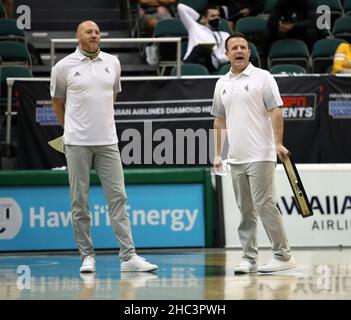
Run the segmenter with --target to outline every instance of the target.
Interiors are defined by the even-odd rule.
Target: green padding
[[[178,169],[125,169],[124,171],[126,184],[174,183],[188,183],[205,182],[205,175],[208,169],[206,168],[180,168]],[[68,178],[67,171],[35,170],[28,171],[26,170],[12,170],[8,171],[0,171],[0,186],[19,186],[54,185],[63,185],[68,184]],[[92,172],[91,177],[91,184],[98,184],[99,180],[95,172]]]
[[[212,188],[210,170],[209,168],[180,168],[178,169],[124,169],[125,184],[140,184],[185,183],[203,183],[205,187],[204,190],[205,194],[204,198],[205,210],[205,223],[206,247],[214,247],[214,232],[213,228],[214,224],[214,192]],[[36,186],[59,185],[68,185],[68,178],[67,171],[35,170],[28,171],[20,170],[13,170],[9,171],[0,171],[0,187],[21,186]],[[99,184],[99,180],[95,172],[91,173],[91,184]]]

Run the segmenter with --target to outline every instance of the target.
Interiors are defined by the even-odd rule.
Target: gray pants
[[[276,201],[274,186],[274,182],[275,162],[265,161],[242,164],[231,164],[231,172],[234,191],[237,203],[241,213],[241,221],[238,230],[240,240],[243,247],[243,258],[255,263],[257,260],[258,253],[257,240],[257,215],[259,215],[272,246],[272,250],[276,259],[281,260],[287,260],[291,257],[290,253],[290,249],[280,213]]]
[[[119,256],[122,261],[128,260],[135,252],[135,248],[132,237],[129,216],[126,210],[125,205],[127,199],[125,190],[123,170],[118,145],[91,146],[65,145],[65,153],[67,162],[70,188],[70,195],[72,211],[72,219],[76,243],[81,255],[82,259],[88,255],[94,255],[94,250],[91,237],[91,229],[88,202],[88,195],[90,180],[90,172],[92,167],[94,167],[101,182],[109,208],[109,214],[113,230],[119,242],[120,246]]]

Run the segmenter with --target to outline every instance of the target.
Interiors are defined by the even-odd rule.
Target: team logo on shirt
[[[111,73],[110,72],[107,66],[105,68],[105,72],[107,73]]]
[[[77,71],[74,75],[74,77],[81,76],[81,74]]]
[[[246,86],[244,88],[248,93],[249,90],[249,85],[247,83]]]

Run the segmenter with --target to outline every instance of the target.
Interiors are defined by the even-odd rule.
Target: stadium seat
[[[331,27],[333,26],[337,18],[338,18],[343,15],[343,8],[339,0],[317,0],[316,3],[317,7],[323,5],[327,6],[330,8],[331,18]]]
[[[14,19],[0,19],[0,40],[19,40],[24,42],[25,40],[25,34],[23,30],[18,28],[17,27],[16,20]]]
[[[267,28],[267,24],[265,19],[259,17],[253,16],[248,16],[250,17],[246,17],[240,18],[237,22],[236,27],[236,31],[244,34],[249,35],[255,33],[259,33],[266,32]]]
[[[2,65],[9,64],[25,64],[31,67],[31,58],[28,50],[26,45],[24,43],[12,41],[3,41],[1,42],[0,43],[0,55],[2,63]]]
[[[5,84],[6,78],[11,77],[32,77],[32,73],[28,67],[18,65],[14,65],[12,66],[0,66],[0,77],[2,85],[4,82]]]
[[[342,43],[347,42],[342,39],[322,39],[315,42],[311,53],[312,71],[314,73],[327,73],[328,66],[332,65],[335,52],[338,46]]]
[[[255,44],[259,54],[262,54],[265,41],[267,41],[267,36],[268,32],[267,25],[267,20],[261,17],[255,16],[250,17],[246,17],[240,18],[237,22],[235,31],[244,34],[248,37],[249,41]]]
[[[343,8],[344,8],[344,14],[347,15],[351,15],[351,0],[345,0]]]
[[[279,64],[274,66],[270,69],[270,73],[275,74],[306,74],[306,70],[302,67],[298,65],[290,64]]]
[[[230,26],[227,20],[224,19],[220,19],[219,24],[219,28],[218,26],[219,31],[229,32],[227,33],[231,34],[233,33],[233,31]]]
[[[349,42],[350,44],[351,40],[351,16],[344,16],[337,19],[336,19],[332,33],[334,37],[343,39]]]
[[[157,23],[154,30],[154,36],[157,37],[181,36],[188,36],[188,33],[183,24],[179,19],[165,19],[167,20],[162,20]]]
[[[205,66],[199,64],[191,63],[185,63],[181,65],[181,75],[209,75],[209,72]],[[173,67],[171,70],[171,76],[176,76],[176,67]]]
[[[222,65],[219,69],[215,74],[218,75],[224,75],[229,72],[230,68],[231,68],[231,64],[230,63]]]
[[[250,42],[249,43],[249,47],[251,51],[250,60],[250,61],[254,66],[259,67],[261,68],[262,66],[260,57],[257,49],[254,43]]]
[[[209,1],[207,0],[195,0],[197,1],[189,0],[179,0],[178,4],[179,3],[181,3],[193,8],[195,10],[200,13],[201,13],[202,10],[208,5]]]
[[[27,47],[24,43],[12,41],[0,41],[0,58],[1,64],[2,66],[9,65],[24,65],[30,68],[31,70],[32,66],[32,63],[30,54]]]
[[[182,41],[181,56],[183,57],[187,49],[187,45],[188,33],[183,24],[179,19],[169,19],[165,20],[162,20],[157,23],[154,30],[154,37],[181,37]],[[160,43],[158,46],[159,63],[159,67],[161,75],[163,75],[166,67],[172,66],[176,65],[176,43]]]
[[[265,0],[264,3],[264,8],[263,12],[266,14],[270,14],[273,10],[275,6],[278,1],[279,0]]]
[[[283,39],[275,41],[272,45],[269,52],[267,61],[269,70],[274,65],[278,64],[287,63],[297,64],[308,70],[309,64],[309,52],[306,44],[302,40],[296,39]]]
[[[14,66],[0,66],[0,81],[1,95],[3,98],[6,94],[6,89],[7,85],[6,80],[9,77],[19,77],[23,78],[32,77],[32,74],[29,68],[22,66],[12,65]]]

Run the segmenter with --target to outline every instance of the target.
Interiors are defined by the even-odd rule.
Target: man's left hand
[[[289,153],[289,151],[284,145],[280,144],[278,145],[276,145],[276,152],[280,160],[283,161],[283,159],[287,157]]]

